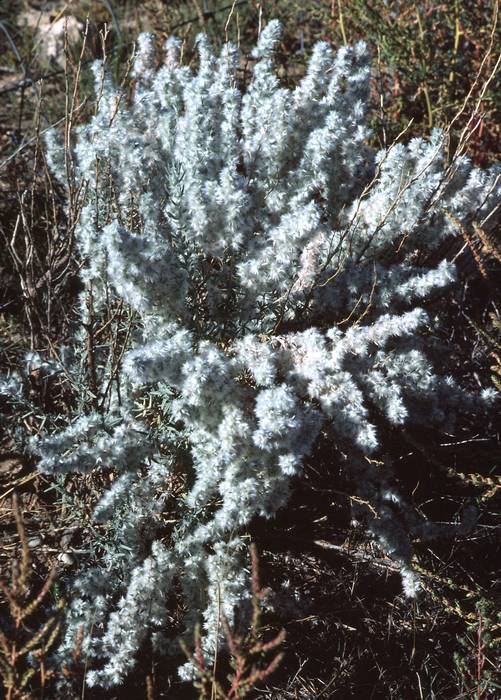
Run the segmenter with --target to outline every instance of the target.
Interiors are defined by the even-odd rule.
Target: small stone
[[[30,549],[34,549],[38,547],[42,544],[42,540],[41,537],[36,536],[29,539],[28,540],[28,546]]]
[[[63,565],[68,566],[74,564],[74,558],[67,552],[63,552],[58,555],[58,559]]]

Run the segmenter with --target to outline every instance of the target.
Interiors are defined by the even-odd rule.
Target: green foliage
[[[496,668],[496,659],[498,659],[501,645],[501,613],[494,601],[481,597],[477,602],[475,618],[467,624],[467,630],[465,634],[460,636],[458,640],[462,649],[454,654],[454,659],[461,684],[467,697],[477,700],[484,698],[494,698],[501,688],[499,674]]]

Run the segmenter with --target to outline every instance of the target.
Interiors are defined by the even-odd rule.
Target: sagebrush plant
[[[334,53],[326,42],[314,45],[306,74],[295,89],[284,89],[273,71],[273,55],[280,38],[280,23],[272,20],[259,35],[251,78],[244,90],[239,83],[239,54],[230,43],[216,57],[206,37],[198,37],[199,65],[195,72],[179,63],[180,41],[168,39],[162,65],[157,69],[154,37],[140,35],[133,65],[134,93],[129,101],[101,63],[95,64],[97,105],[93,120],[62,139],[54,131],[48,138],[49,165],[81,212],[76,234],[82,266],[81,328],[63,366],[52,360],[50,372],[63,372],[78,387],[87,376],[73,419],[62,430],[31,440],[44,473],[110,471],[114,481],[95,508],[95,516],[106,534],[100,559],[83,568],[74,584],[61,655],[68,657],[83,628],[82,651],[90,667],[86,682],[107,687],[124,682],[146,640],[157,653],[178,653],[180,634],[188,640],[202,618],[204,654],[215,652],[221,615],[231,623],[235,606],[250,596],[243,535],[253,517],[271,518],[286,504],[290,490],[320,435],[332,445],[333,459],[340,460],[358,495],[353,515],[401,565],[405,594],[414,596],[419,583],[411,567],[412,539],[440,536],[442,527],[421,518],[394,487],[387,427],[409,426],[450,430],[461,412],[480,409],[495,399],[493,389],[471,396],[444,371],[448,351],[439,340],[440,307],[426,311],[429,301],[454,289],[455,266],[443,253],[464,227],[477,226],[489,236],[499,219],[500,165],[481,172],[460,151],[446,163],[447,132],[435,130],[429,140],[417,139],[376,152],[367,145],[370,57],[363,41]],[[109,326],[119,319],[112,353],[94,337],[99,317]],[[182,594],[184,620],[173,615],[172,600]],[[153,421],[144,407],[149,399],[159,408]],[[476,514],[467,510],[462,528],[470,527]],[[0,388],[8,395],[16,381],[8,379]],[[185,678],[194,676],[190,663],[182,669]]]

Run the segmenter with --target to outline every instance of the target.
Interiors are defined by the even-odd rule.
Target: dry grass
[[[0,578],[0,590],[3,594],[2,627],[0,631],[0,675],[6,695],[6,700],[18,699],[23,700],[32,696],[33,691],[37,689],[41,697],[45,696],[54,676],[54,670],[46,665],[46,658],[57,641],[61,626],[61,612],[64,607],[64,601],[60,599],[46,610],[44,605],[56,579],[56,566],[51,569],[38,590],[34,590],[32,562],[30,547],[34,540],[28,540],[17,496],[12,496],[12,508],[19,541],[19,557],[10,555],[11,573],[9,584]]]

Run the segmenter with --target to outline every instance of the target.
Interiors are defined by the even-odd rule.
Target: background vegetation
[[[174,33],[184,39],[184,60],[194,61],[193,44],[198,31],[207,32],[216,47],[230,38],[242,49],[241,77],[247,79],[246,55],[266,19],[278,17],[286,29],[280,49],[280,71],[285,82],[292,85],[302,73],[313,42],[322,38],[337,46],[364,37],[374,50],[373,144],[388,145],[404,131],[404,140],[438,126],[450,128],[452,150],[460,143],[477,164],[484,166],[497,159],[500,137],[499,30],[495,0],[399,2],[379,0],[221,0],[30,2],[0,2],[0,295],[1,371],[17,368],[28,350],[56,351],[70,339],[78,283],[72,233],[77,212],[67,212],[63,195],[48,173],[40,138],[49,125],[72,128],[92,113],[90,62],[104,53],[116,77],[126,79],[128,62],[138,31],[151,30],[161,39]],[[350,522],[350,491],[333,491],[324,469],[308,468],[300,492],[273,526],[256,523],[248,535],[261,552],[260,579],[274,591],[274,614],[256,615],[252,630],[229,630],[231,653],[214,669],[204,669],[197,687],[180,686],[172,670],[146,655],[129,686],[105,697],[172,698],[225,697],[287,698],[492,698],[500,696],[501,637],[499,556],[501,436],[495,414],[486,426],[473,417],[462,435],[409,437],[407,444],[395,445],[395,455],[417,508],[430,517],[455,523],[465,507],[474,503],[480,510],[479,525],[471,536],[430,546],[416,543],[416,565],[422,571],[424,591],[416,603],[403,600],[396,570]],[[54,682],[58,673],[73,677],[82,697],[100,697],[98,691],[83,690],[85,659],[78,648],[60,669],[50,665],[50,652],[56,643],[66,583],[99,536],[89,516],[101,485],[96,475],[48,481],[27,457],[19,427],[35,435],[48,419],[69,411],[70,396],[62,381],[55,385],[35,372],[30,374],[32,409],[10,406],[3,429],[0,462],[0,520],[3,537],[0,558],[0,671],[7,697],[55,698]],[[477,386],[491,381],[501,388],[501,245],[499,236],[489,240],[465,231],[458,263],[463,294],[443,335],[463,384]],[[241,668],[252,648],[264,653],[255,676]],[[140,409],[154,419],[161,409],[145,405]],[[235,686],[235,672],[253,682]],[[317,462],[327,459],[319,444]]]

